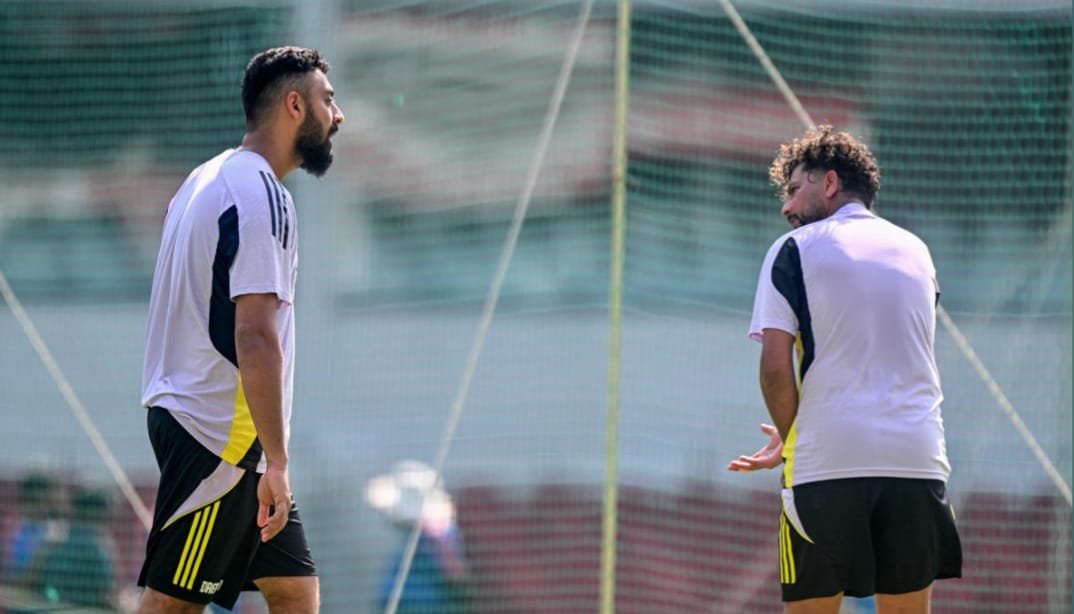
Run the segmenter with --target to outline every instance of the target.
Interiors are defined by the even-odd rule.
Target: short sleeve
[[[793,335],[798,332],[798,319],[787,297],[779,291],[773,278],[773,271],[778,257],[786,251],[785,247],[794,241],[785,235],[775,242],[770,248],[762,265],[758,280],[749,332],[749,337],[758,342],[762,341],[764,328],[772,328],[785,331]]]
[[[297,238],[291,199],[285,188],[269,173],[263,170],[246,169],[231,182],[231,189],[238,215],[239,244],[230,274],[230,295],[232,299],[245,294],[273,293],[284,302],[293,302],[293,290],[291,264]]]

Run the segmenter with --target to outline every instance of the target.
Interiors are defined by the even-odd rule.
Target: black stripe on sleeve
[[[281,203],[281,194],[279,184],[273,176],[272,181],[272,185],[275,201],[276,212],[278,223],[278,232],[274,232],[274,234],[279,240],[283,241],[283,232],[285,221],[283,207]]]
[[[284,233],[283,238],[283,248],[287,250],[288,244],[289,235],[290,227],[290,213],[288,208],[285,203],[283,210],[285,219]]]
[[[281,214],[283,221],[283,236],[282,245],[284,249],[287,249],[290,230],[290,212],[287,203],[287,198],[282,186],[278,184],[282,198],[281,197],[282,205],[282,210]]]
[[[271,227],[273,236],[277,236],[277,221],[272,190],[270,186],[269,179],[263,171],[258,171],[265,186],[271,218]]]

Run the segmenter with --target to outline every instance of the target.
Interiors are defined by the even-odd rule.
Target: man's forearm
[[[243,389],[260,444],[265,453],[268,465],[286,467],[288,459],[284,433],[283,400],[283,358],[281,346],[275,331],[262,329],[239,330],[236,335],[236,350]]]
[[[769,414],[783,441],[787,440],[789,433],[797,414],[798,404],[798,394],[796,380],[792,369],[786,370],[782,369],[770,370],[762,369],[760,381],[762,393]]]
[[[760,385],[763,397],[771,418],[783,441],[787,441],[790,430],[797,415],[799,396],[794,367],[793,350],[794,336],[786,331],[775,329],[765,329],[760,364]]]

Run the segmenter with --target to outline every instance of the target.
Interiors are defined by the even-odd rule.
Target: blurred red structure
[[[617,544],[616,612],[624,613],[679,612],[774,613],[783,611],[779,598],[775,532],[780,503],[776,493],[697,483],[672,493],[624,486],[619,497]],[[587,613],[595,611],[599,602],[601,539],[601,492],[598,486],[544,485],[531,489],[472,487],[455,490],[459,520],[473,574],[475,602],[477,612]],[[967,495],[957,510],[964,549],[964,578],[937,583],[934,598],[935,611],[954,613],[1006,612],[1035,613],[1070,611],[1070,585],[1048,586],[1056,561],[1065,561],[1069,579],[1071,509],[1061,497],[1049,495],[1027,496],[975,492]]]
[[[780,612],[775,533],[779,504],[777,493],[690,482],[672,491],[626,486],[620,491],[618,517],[616,611],[625,614],[661,612],[754,613]],[[602,492],[599,486],[544,484],[529,488],[474,486],[456,488],[453,492],[472,577],[473,612],[589,614],[597,609],[600,589]],[[1022,614],[1071,611],[1071,583],[1049,584],[1048,578],[1071,573],[1071,509],[1061,497],[1049,494],[1027,496],[990,492],[970,492],[956,506],[964,552],[964,578],[937,583],[934,595],[935,611],[956,614],[1015,612]],[[116,588],[134,584],[142,561],[145,532],[136,516],[115,493],[110,527],[116,548]],[[0,536],[4,545],[17,517],[17,478],[0,477]],[[152,501],[152,487],[139,487],[143,500]]]

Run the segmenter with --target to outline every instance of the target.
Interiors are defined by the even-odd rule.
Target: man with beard
[[[242,590],[261,590],[271,612],[305,613],[318,611],[320,585],[289,485],[288,446],[294,367],[294,301],[298,256],[297,210],[282,180],[297,167],[321,177],[332,163],[331,137],[344,119],[326,75],[329,67],[316,50],[283,46],[265,51],[249,61],[241,87],[247,128],[240,148],[227,150],[193,170],[169,204],[151,294],[144,365],[142,403],[148,410],[148,433],[161,472],[153,523],[138,584],[145,587],[139,613],[201,612],[210,601],[231,609]]]
[[[773,243],[761,268],[749,336],[762,343],[759,387],[774,425],[761,427],[772,439],[758,453],[733,460],[728,468],[738,472],[784,465],[779,540],[780,582],[787,613],[838,613],[843,596],[864,597],[876,594],[877,612],[928,613],[933,580],[961,576],[961,546],[945,487],[950,472],[940,407],[943,397],[933,348],[939,290],[928,247],[915,235],[877,216],[871,209],[879,187],[880,170],[868,147],[848,134],[824,125],[781,147],[769,173],[784,197],[781,212],[794,229]]]

